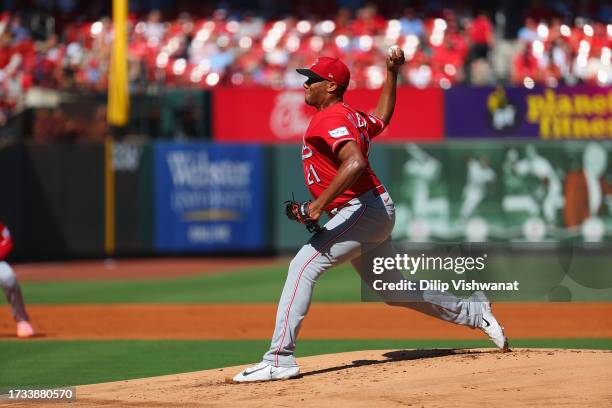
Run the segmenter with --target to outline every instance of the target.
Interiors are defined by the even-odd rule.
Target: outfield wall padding
[[[114,143],[113,154],[114,178],[114,251],[107,253],[105,245],[105,212],[104,145],[92,143],[64,144],[8,143],[0,146],[0,174],[4,175],[0,204],[0,218],[11,228],[16,246],[9,260],[59,259],[115,256],[136,256],[185,254],[292,253],[311,237],[302,226],[286,219],[283,202],[294,195],[297,200],[310,199],[303,179],[299,145],[246,146],[208,143]],[[391,193],[396,205],[396,225],[393,238],[442,243],[475,241],[500,242],[610,242],[612,238],[612,147],[609,141],[522,142],[516,141],[477,143],[464,141],[441,144],[421,144],[373,145],[370,157],[372,166]],[[248,204],[224,206],[222,197],[248,199]],[[224,186],[202,181],[212,174],[223,178]],[[176,210],[172,196],[179,194],[185,211]],[[218,242],[211,241],[216,233],[231,230],[231,239],[223,242],[225,235],[218,233]],[[176,241],[190,235],[200,240],[200,244]],[[240,168],[249,170],[249,177],[240,176]],[[590,182],[588,174],[597,174],[595,182]]]
[[[104,144],[26,144],[26,152],[23,203],[26,221],[24,232],[25,239],[23,248],[17,250],[28,258],[50,258],[99,256],[103,254],[104,241]]]

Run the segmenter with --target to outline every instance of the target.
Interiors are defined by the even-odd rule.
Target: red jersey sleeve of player
[[[0,261],[5,259],[12,249],[13,245],[12,239],[9,231],[7,227],[0,223]]]
[[[373,138],[381,133],[385,128],[385,123],[381,119],[376,116],[372,114],[366,114],[362,112],[359,112],[366,120],[367,131],[371,138]]]

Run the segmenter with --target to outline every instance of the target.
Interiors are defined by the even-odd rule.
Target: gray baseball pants
[[[322,231],[316,234],[300,250],[290,263],[286,280],[277,309],[276,324],[270,347],[262,359],[276,366],[289,367],[297,365],[294,355],[297,337],[303,320],[309,309],[316,280],[328,269],[349,260],[365,282],[369,283],[374,277],[369,264],[362,268],[361,255],[364,250],[368,250],[368,256],[394,257],[396,252],[389,238],[395,221],[395,207],[388,193],[377,194],[376,190],[372,190],[352,200],[326,223]],[[434,317],[450,322],[475,328],[480,326],[482,319],[482,303],[474,299],[460,299],[449,293],[430,290],[410,294],[410,301],[399,301],[387,297],[386,293],[379,293],[387,304],[411,308]],[[385,282],[403,279],[403,275],[398,270],[390,273],[385,272]]]
[[[17,280],[14,272],[8,263],[0,260],[0,284],[5,294],[7,300],[11,306],[13,317],[16,322],[23,321],[28,321],[29,317],[26,311],[21,288]]]

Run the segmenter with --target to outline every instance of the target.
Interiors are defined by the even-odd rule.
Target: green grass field
[[[0,390],[15,387],[51,387],[104,382],[208,369],[257,362],[268,345],[268,340],[252,341],[224,340],[216,341],[88,341],[38,340],[28,341],[0,340]],[[199,275],[174,279],[46,282],[22,282],[25,298],[29,304],[67,304],[158,303],[162,304],[235,303],[255,302],[274,303],[278,300],[287,271],[285,265],[276,267],[262,267],[232,273]],[[426,339],[420,340],[301,340],[298,349],[297,357],[338,352],[371,349],[385,349],[491,347],[491,343],[486,340],[467,341]],[[361,295],[360,279],[350,266],[344,265],[328,271],[317,283],[313,301],[318,302],[359,302]],[[612,349],[612,339],[512,339],[513,347],[535,347]],[[234,373],[222,373],[227,377]]]
[[[112,303],[250,303],[254,302],[275,303],[279,298],[287,272],[287,267],[282,265],[274,267],[260,267],[233,273],[197,275],[172,279],[75,281],[24,283],[22,285],[28,303],[37,304]],[[521,275],[532,281],[524,281],[520,291],[500,300],[506,301],[548,301],[548,290],[556,285],[562,285],[571,292],[573,300],[585,302],[591,301],[606,302],[612,301],[612,283],[598,282],[605,286],[592,285],[584,286],[578,284],[567,276],[555,272],[540,280],[530,277],[532,273],[521,271]],[[350,265],[346,264],[327,271],[317,282],[313,300],[317,302],[359,302],[361,298],[361,282],[357,274]],[[499,279],[505,281],[514,279],[510,271],[501,271]],[[421,276],[431,279],[437,279],[442,277],[423,272]],[[610,280],[608,271],[603,272],[596,270],[606,281]],[[506,259],[508,265],[522,265],[518,260]],[[527,256],[535,264],[539,262]],[[459,296],[468,296],[466,292]],[[501,299],[491,298],[497,302]],[[522,259],[523,264],[527,261]]]
[[[258,302],[273,303],[278,300],[283,286],[287,271],[285,266],[254,269],[226,274],[202,275],[172,279],[139,280],[81,281],[21,283],[27,303],[34,304],[116,303],[237,303]],[[354,270],[347,264],[326,272],[316,285],[314,301],[335,302],[360,301],[360,279]]]
[[[54,387],[96,383],[195,371],[257,362],[269,345],[268,340],[170,341],[6,341],[0,341],[0,349],[3,355],[0,361],[0,391],[12,388]],[[371,349],[421,349],[490,347],[491,343],[485,340],[304,340],[300,341],[297,356],[302,357],[313,355]],[[608,339],[568,339],[532,340],[527,339],[512,341],[513,347],[574,348],[612,350],[612,342]],[[221,372],[220,379],[236,374],[232,372]]]

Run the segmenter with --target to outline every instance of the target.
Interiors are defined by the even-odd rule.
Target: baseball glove
[[[288,200],[284,203],[287,217],[291,220],[296,221],[306,226],[306,228],[309,232],[314,233],[319,232],[321,229],[317,221],[311,218],[309,212],[309,205],[312,201],[306,201],[301,203],[294,200]]]

